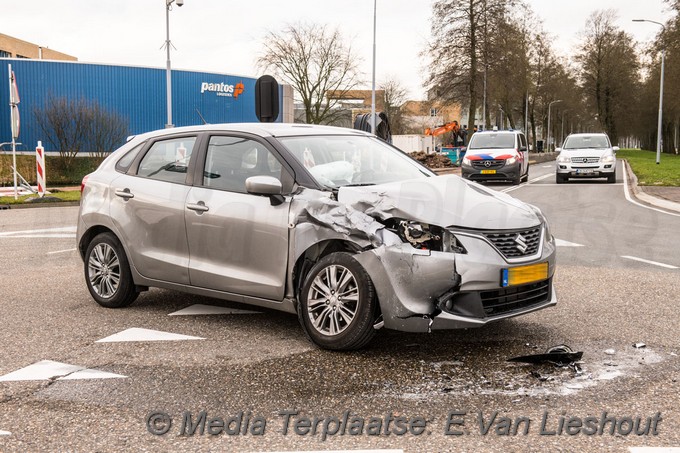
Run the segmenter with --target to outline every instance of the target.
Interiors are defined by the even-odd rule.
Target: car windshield
[[[471,139],[470,143],[468,147],[468,151],[479,149],[500,149],[515,148],[515,135],[508,133],[481,133],[479,134],[474,134]]]
[[[366,136],[308,136],[280,137],[279,141],[306,167],[318,183],[324,186],[334,188],[353,185],[369,185],[386,183],[435,175],[430,171],[417,163],[401,152],[378,139]]]
[[[564,150],[568,150],[588,148],[609,148],[609,141],[607,137],[603,135],[586,135],[584,136],[569,136],[565,141],[563,148]]]

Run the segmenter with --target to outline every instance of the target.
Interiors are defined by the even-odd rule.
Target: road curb
[[[626,159],[622,159],[623,165],[625,165],[629,179],[623,183],[627,183],[631,193],[640,202],[660,208],[680,213],[680,203],[673,202],[669,200],[662,199],[645,193],[641,186],[638,186],[638,179]]]

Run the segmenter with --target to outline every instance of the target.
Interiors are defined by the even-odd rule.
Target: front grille
[[[473,168],[484,169],[497,169],[503,167],[505,164],[505,160],[501,159],[487,159],[481,160],[472,161]],[[490,164],[487,167],[486,163]]]
[[[599,163],[600,159],[599,157],[572,157],[571,160],[572,163],[580,164],[581,163]]]
[[[532,307],[548,301],[551,295],[551,284],[550,279],[540,282],[495,290],[483,291],[480,294],[484,311],[486,316],[495,316],[514,312]]]
[[[482,233],[506,258],[518,258],[533,255],[537,253],[541,239],[541,226],[523,230],[514,230],[487,232]],[[522,241],[527,247],[523,252],[521,245]]]

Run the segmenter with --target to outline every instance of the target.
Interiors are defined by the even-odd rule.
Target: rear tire
[[[85,256],[84,269],[86,284],[91,295],[99,305],[109,308],[121,308],[130,305],[139,295],[132,278],[128,261],[122,246],[116,237],[110,232],[98,234],[88,245]]]
[[[351,254],[344,252],[335,252],[324,257],[313,266],[307,275],[299,296],[298,316],[303,329],[310,340],[321,348],[332,350],[355,350],[363,347],[370,342],[376,332],[373,327],[377,304],[374,287],[367,273]]]

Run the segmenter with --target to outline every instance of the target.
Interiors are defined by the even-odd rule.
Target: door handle
[[[190,203],[186,205],[187,209],[192,210],[198,213],[206,212],[209,211],[209,207],[207,207],[203,201],[199,201],[197,204]]]
[[[134,194],[130,192],[129,188],[127,188],[122,190],[120,189],[116,189],[115,191],[115,195],[122,198],[126,200],[129,199],[134,198]]]

